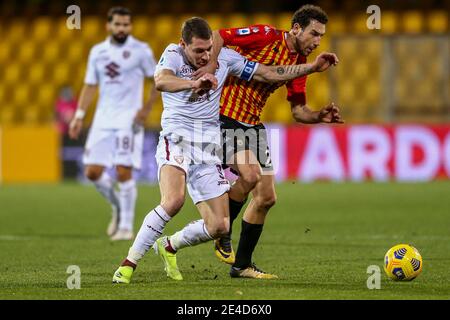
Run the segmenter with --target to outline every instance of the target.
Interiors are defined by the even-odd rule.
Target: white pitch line
[[[0,241],[26,241],[31,240],[34,238],[32,237],[23,236],[7,235],[0,235]]]

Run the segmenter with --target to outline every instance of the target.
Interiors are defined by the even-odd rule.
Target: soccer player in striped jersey
[[[176,261],[176,252],[184,248],[197,245],[227,235],[229,230],[229,221],[228,198],[229,182],[224,177],[221,165],[222,161],[216,151],[220,149],[221,139],[219,120],[219,102],[223,86],[228,76],[233,75],[246,81],[254,80],[269,83],[291,80],[303,75],[326,70],[338,59],[332,53],[322,53],[314,63],[291,66],[267,66],[250,61],[230,48],[222,48],[213,73],[208,73],[197,80],[192,80],[192,76],[195,71],[209,62],[212,45],[212,31],[204,19],[194,17],[183,23],[182,36],[179,44],[170,44],[164,52],[156,68],[155,75],[155,83],[158,90],[162,91],[162,96],[164,109],[161,120],[162,129],[156,155],[161,196],[161,203],[146,216],[127,257],[113,275],[113,282],[128,284],[136,267],[151,246],[163,260],[167,276],[175,280],[183,280]],[[203,219],[190,223],[170,237],[161,237],[166,224],[180,211],[184,203],[186,186],[189,194]]]
[[[309,124],[322,123],[342,123],[339,108],[332,103],[318,111],[313,111],[306,105],[306,76],[288,82],[267,84],[254,81],[246,82],[234,77],[229,77],[224,87],[220,102],[220,116],[225,154],[224,163],[227,164],[239,174],[239,178],[229,191],[230,223],[230,234],[215,241],[215,254],[223,261],[233,265],[229,274],[233,277],[242,277],[271,279],[277,276],[258,269],[252,261],[252,255],[261,234],[267,213],[276,201],[274,178],[265,129],[260,120],[261,113],[268,98],[277,88],[286,85],[288,90],[287,100],[291,103],[292,116],[296,121]],[[325,26],[328,20],[326,13],[319,7],[311,5],[304,5],[293,14],[290,31],[279,30],[269,25],[253,25],[248,27],[223,29],[214,32],[214,48],[210,64],[196,72],[197,78],[215,66],[217,53],[224,46],[230,46],[251,61],[267,65],[287,64],[292,65],[306,62],[306,57],[316,49],[325,33]],[[231,242],[231,225],[246,202],[250,192],[253,196],[245,211],[242,222],[242,228],[238,248],[235,257]]]

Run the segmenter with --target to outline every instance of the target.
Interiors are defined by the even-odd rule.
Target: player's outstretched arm
[[[345,123],[341,116],[339,107],[332,103],[318,111],[313,111],[306,105],[297,104],[291,103],[291,109],[293,118],[298,122],[306,124],[329,123]]]
[[[83,120],[85,116],[87,110],[89,106],[94,100],[97,89],[97,85],[85,84],[82,89],[78,103],[78,106],[73,118],[72,119],[69,126],[69,138],[77,140],[81,132],[83,125]]]
[[[339,61],[336,55],[332,53],[322,52],[316,59],[313,63],[295,65],[268,66],[260,64],[253,77],[257,81],[272,83],[283,81],[287,81],[304,76],[317,72],[322,72],[326,70],[331,66],[335,66]]]
[[[180,78],[175,75],[174,72],[168,69],[164,69],[155,74],[155,81],[156,89],[160,91],[167,92],[177,92],[187,90],[193,90],[197,93],[201,93],[206,90],[217,89],[218,82],[214,75],[208,73],[196,80],[189,80]]]

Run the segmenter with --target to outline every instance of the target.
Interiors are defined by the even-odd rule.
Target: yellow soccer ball
[[[394,246],[388,250],[385,256],[384,269],[389,278],[399,281],[410,281],[416,278],[422,271],[423,261],[421,256],[417,249],[410,245],[404,244],[400,244],[395,246]]]

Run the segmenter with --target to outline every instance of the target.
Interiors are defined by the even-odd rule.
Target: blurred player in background
[[[200,18],[191,18],[184,23],[182,29],[182,38],[179,45],[171,44],[165,50],[158,64],[155,75],[156,88],[162,91],[164,109],[161,122],[162,129],[157,150],[158,174],[161,196],[161,203],[148,213],[126,258],[114,274],[112,282],[128,284],[138,263],[152,246],[162,259],[168,276],[175,280],[183,280],[176,261],[176,252],[183,248],[197,245],[228,234],[229,221],[228,198],[229,182],[225,179],[217,151],[221,149],[219,117],[219,102],[223,86],[229,74],[245,81],[254,80],[269,83],[289,80],[312,72],[323,71],[322,66],[329,65],[326,58],[334,59],[334,54],[324,53],[312,64],[268,67],[248,60],[233,50],[226,48],[221,50],[212,73],[206,73],[197,80],[192,80],[192,76],[195,71],[209,62],[212,45],[212,32],[207,22]],[[191,197],[204,220],[198,220],[190,223],[172,236],[160,238],[166,225],[181,209],[184,203],[186,186]]]
[[[306,105],[306,76],[285,83],[263,84],[253,81],[247,82],[234,77],[229,77],[224,87],[220,102],[220,117],[225,149],[230,149],[230,141],[232,145],[231,153],[227,154],[224,163],[228,164],[239,174],[239,178],[229,191],[230,222],[230,234],[215,241],[215,251],[220,260],[233,265],[229,274],[233,277],[241,277],[270,279],[276,276],[258,269],[252,261],[252,255],[262,232],[266,216],[270,208],[275,204],[276,198],[273,170],[264,126],[260,120],[261,113],[270,94],[286,83],[293,118],[298,122],[309,124],[322,123],[343,123],[338,108],[332,103],[318,111],[313,111]],[[214,69],[217,55],[223,46],[231,46],[248,59],[266,65],[306,63],[306,57],[316,49],[325,33],[325,26],[328,20],[326,13],[321,8],[311,5],[304,5],[293,14],[290,31],[279,30],[269,25],[257,25],[241,28],[222,29],[214,32],[214,46],[210,63],[195,74],[198,77]],[[246,202],[250,191],[253,196],[243,216],[239,245],[235,256],[231,243],[231,225]],[[245,146],[244,150],[238,148],[239,145]],[[235,133],[238,131],[246,133],[242,135]],[[251,139],[251,135],[256,135],[255,139]],[[258,141],[250,144],[249,141]]]
[[[136,183],[132,178],[132,168],[139,169],[141,165],[143,138],[144,134],[143,125],[157,96],[157,92],[154,84],[148,102],[142,106],[144,77],[153,78],[156,63],[151,49],[146,43],[139,41],[131,36],[132,25],[130,11],[122,7],[115,7],[109,10],[107,28],[110,35],[106,40],[94,46],[90,52],[84,86],[81,93],[77,110],[70,124],[69,134],[72,139],[77,139],[81,132],[86,111],[88,107],[93,101],[99,87],[99,98],[92,126],[87,139],[83,160],[86,177],[93,182],[99,192],[105,197],[112,207],[112,218],[106,233],[114,240],[129,240],[133,238],[133,227],[135,206],[137,195]],[[115,165],[117,176],[118,193],[115,190],[115,182],[105,169]]]

